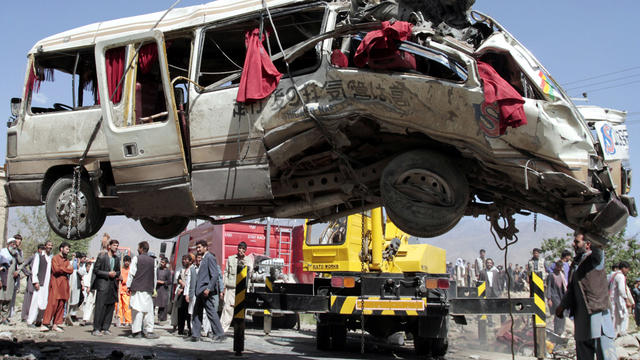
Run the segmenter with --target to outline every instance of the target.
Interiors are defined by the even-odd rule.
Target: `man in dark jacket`
[[[597,360],[613,360],[617,359],[614,342],[614,330],[610,310],[611,306],[608,291],[608,284],[604,264],[604,253],[601,247],[592,245],[591,240],[584,238],[584,233],[577,231],[574,238],[575,257],[570,270],[570,281],[568,285],[567,292],[555,312],[556,316],[562,317],[565,309],[570,310],[570,314],[574,317],[576,348],[577,360],[593,359],[596,354]]]
[[[92,335],[96,336],[107,335],[112,335],[109,330],[112,320],[116,302],[118,301],[118,279],[120,276],[120,261],[116,254],[119,244],[118,240],[111,239],[106,252],[100,253],[94,265],[91,290],[96,290],[95,304],[94,325]]]
[[[204,309],[210,322],[214,341],[223,341],[224,335],[217,311],[218,305],[216,297],[220,294],[219,281],[219,272],[216,259],[208,250],[208,243],[204,240],[199,240],[196,244],[196,252],[203,255],[197,276],[195,292],[195,301],[192,325],[192,334],[191,341],[198,341],[201,335],[201,331],[203,314]]]

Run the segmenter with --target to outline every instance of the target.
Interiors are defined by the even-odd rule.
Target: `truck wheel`
[[[446,338],[432,338],[430,339],[431,355],[434,357],[441,357],[445,355],[448,349],[448,339]]]
[[[414,347],[417,355],[421,357],[430,355],[432,357],[441,357],[445,355],[448,349],[448,342],[447,338],[433,338],[419,337],[414,334]]]
[[[332,347],[333,350],[340,350],[344,349],[346,345],[347,335],[347,329],[345,324],[341,324],[339,325],[331,325],[331,329]]]
[[[380,185],[383,203],[390,218],[400,229],[412,235],[420,237],[433,237],[445,233],[455,226],[464,214],[468,201],[470,192],[468,183],[463,173],[453,164],[451,159],[437,152],[426,150],[414,150],[400,155],[391,161],[384,170],[380,181]]]
[[[331,330],[330,325],[321,323],[318,319],[316,329],[316,341],[317,349],[327,351],[325,350],[330,350]]]
[[[77,201],[74,204],[73,175],[65,175],[54,182],[52,186],[48,190],[45,202],[45,211],[48,223],[53,231],[58,235],[66,239],[68,235],[69,218],[71,217],[71,230],[70,235],[71,239],[80,239],[90,237],[99,231],[106,219],[106,214],[100,206],[89,183],[84,179],[80,177],[80,181]]]
[[[142,218],[140,222],[145,231],[150,235],[156,238],[163,239],[169,239],[177,236],[185,229],[190,219],[186,217],[174,216],[173,217],[163,218]]]

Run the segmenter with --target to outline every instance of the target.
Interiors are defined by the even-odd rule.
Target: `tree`
[[[22,248],[25,259],[29,257],[37,250],[37,245],[51,240],[53,244],[53,252],[58,253],[59,244],[65,241],[71,243],[71,253],[80,252],[87,253],[91,238],[69,241],[55,234],[48,224],[46,217],[44,206],[38,207],[23,207],[15,209],[16,213],[14,218],[9,220],[8,226],[10,234],[21,234],[23,238]]]
[[[545,259],[547,263],[552,263],[560,259],[562,251],[566,249],[572,249],[572,245],[571,245],[573,238],[572,234],[566,233],[567,238],[560,237],[556,237],[544,239],[543,240],[541,247],[542,252],[545,254]]]
[[[631,266],[630,271],[626,278],[630,283],[640,276],[640,267],[638,262],[640,261],[640,245],[637,240],[636,236],[630,237],[626,237],[626,229],[623,230],[609,238],[609,242],[605,247],[605,270],[609,272],[613,264],[616,264],[623,260],[629,262]],[[572,249],[573,234],[567,234],[567,238],[560,238],[556,237],[552,238],[544,239],[542,244],[541,249],[545,254],[545,259],[550,262],[556,261],[560,258],[561,252],[565,249]]]

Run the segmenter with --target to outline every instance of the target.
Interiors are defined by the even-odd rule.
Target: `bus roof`
[[[40,49],[45,52],[57,50],[90,46],[99,41],[134,33],[149,31],[163,15],[165,11],[123,18],[91,24],[73,29],[47,37],[37,42],[29,53],[35,53]],[[156,29],[165,32],[192,27],[227,18],[257,11],[263,7],[262,0],[219,0],[204,4],[181,8],[172,9],[159,24]],[[272,8],[298,3],[310,2],[308,0],[263,0]]]

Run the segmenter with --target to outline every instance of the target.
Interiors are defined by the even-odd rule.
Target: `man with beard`
[[[171,270],[167,268],[168,260],[163,256],[160,261],[159,269],[158,267],[157,272],[156,295],[154,300],[154,304],[158,309],[158,321],[162,322],[167,320],[168,309],[169,299],[169,286],[171,283]]]
[[[130,266],[127,282],[127,287],[131,293],[130,302],[130,306],[132,310],[132,338],[140,338],[144,337],[152,339],[158,338],[158,335],[153,333],[154,327],[154,305],[152,296],[157,280],[157,276],[154,259],[148,255],[149,245],[147,241],[143,241],[138,244],[138,255],[134,257]]]
[[[118,279],[120,276],[120,261],[116,254],[119,245],[119,241],[115,239],[111,239],[108,244],[107,252],[101,252],[97,258],[93,269],[91,289],[96,290],[95,297],[95,309],[92,335],[96,336],[107,335],[111,335],[110,328],[116,303],[118,300]]]
[[[615,347],[613,339],[615,335],[610,310],[611,306],[608,291],[608,286],[604,263],[604,252],[601,247],[592,244],[590,240],[586,239],[583,232],[577,231],[574,236],[575,257],[570,270],[570,281],[567,288],[567,292],[563,298],[561,304],[555,309],[555,316],[562,318],[564,309],[568,309],[574,318],[574,335],[576,343],[576,352],[577,358],[582,360],[591,359],[596,355],[598,360],[613,360],[617,359]]]
[[[49,324],[51,324],[51,330],[58,332],[64,332],[60,325],[62,324],[65,307],[70,295],[69,280],[69,275],[73,272],[73,268],[70,262],[67,258],[70,250],[70,244],[66,242],[62,242],[59,246],[59,253],[51,259],[51,276],[49,288],[48,303],[43,318],[43,323],[40,331],[49,331]]]

